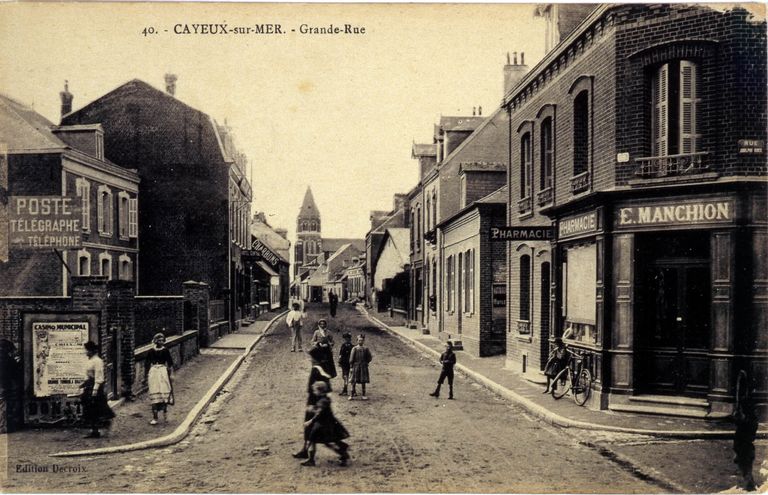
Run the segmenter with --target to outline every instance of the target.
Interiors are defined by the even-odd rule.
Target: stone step
[[[608,409],[615,412],[657,415],[683,417],[701,419],[723,419],[729,416],[725,413],[716,413],[710,414],[707,410],[703,410],[698,408],[674,407],[663,407],[651,405],[625,404],[611,404]]]
[[[687,397],[656,395],[640,395],[628,397],[630,402],[636,402],[652,404],[682,406],[696,408],[709,409],[710,403],[705,399],[700,399]]]

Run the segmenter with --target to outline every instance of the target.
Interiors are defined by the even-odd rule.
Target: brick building
[[[768,303],[763,295],[768,274],[763,258],[766,241],[766,24],[742,8],[676,4],[599,6],[506,95],[503,104],[510,116],[509,221],[517,226],[553,221],[557,241],[531,243],[530,250],[509,248],[509,321],[508,364],[521,372],[524,366],[542,369],[548,341],[568,329],[574,333],[570,346],[582,352],[595,380],[592,406],[640,412],[647,403],[694,416],[718,416],[730,410],[737,371],[746,370],[761,397],[765,398]],[[550,305],[542,304],[549,293]]]
[[[166,93],[140,80],[130,81],[76,111],[62,117],[63,125],[81,125],[101,123],[105,132],[105,152],[108,159],[124,168],[137,170],[142,178],[142,201],[139,213],[142,259],[138,272],[138,291],[141,296],[161,296],[178,295],[183,282],[193,280],[207,284],[210,288],[215,317],[229,322],[230,328],[236,328],[249,307],[251,285],[240,254],[250,243],[249,225],[251,197],[251,187],[246,176],[246,159],[235,147],[231,130],[225,125],[219,125],[208,115],[187,105],[175,97],[175,76],[166,75]]]
[[[139,177],[136,171],[123,168],[105,158],[104,129],[100,124],[56,126],[30,108],[5,96],[0,95],[0,131],[7,147],[0,167],[6,168],[1,174],[7,179],[7,196],[56,196],[77,198],[82,207],[79,220],[82,227],[78,246],[68,249],[64,247],[55,248],[24,249],[5,245],[5,254],[0,254],[0,296],[66,296],[70,294],[70,280],[72,276],[102,276],[109,280],[126,280],[135,286],[138,261],[138,243],[139,227],[137,216]],[[71,109],[71,96],[66,89],[62,93],[63,100],[62,111]],[[0,222],[8,235],[8,223]]]

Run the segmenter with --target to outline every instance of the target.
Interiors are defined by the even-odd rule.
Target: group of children
[[[337,376],[333,353],[334,341],[325,319],[320,319],[311,339],[311,346],[308,352],[312,362],[308,383],[306,409],[303,426],[304,430],[304,442],[301,450],[292,455],[296,458],[303,459],[302,466],[314,466],[316,447],[318,443],[326,445],[339,455],[339,465],[346,466],[349,458],[348,446],[343,440],[349,437],[349,433],[333,414],[329,394],[331,390],[330,380]],[[339,348],[338,361],[344,384],[340,394],[348,395],[348,401],[357,396],[356,385],[361,384],[361,400],[368,400],[366,393],[366,384],[371,381],[368,366],[372,359],[372,354],[365,344],[365,336],[361,334],[357,338],[357,345],[352,345],[352,335],[345,331],[342,335],[343,342]],[[291,324],[302,319],[302,315],[289,313],[288,324],[293,328]],[[301,310],[295,305],[293,310],[299,314]],[[293,342],[300,343],[300,337]],[[300,328],[293,334],[300,333]]]

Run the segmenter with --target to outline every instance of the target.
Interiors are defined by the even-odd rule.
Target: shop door
[[[705,395],[708,391],[709,373],[707,352],[709,345],[710,323],[710,265],[704,260],[657,260],[644,267],[644,282],[639,289],[640,317],[638,330],[640,334],[637,363],[639,388],[646,393],[695,396]]]

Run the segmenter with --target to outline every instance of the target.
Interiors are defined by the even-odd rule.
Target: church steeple
[[[310,187],[308,186],[306,191],[302,205],[298,217],[300,219],[319,219],[320,215],[314,200]]]

